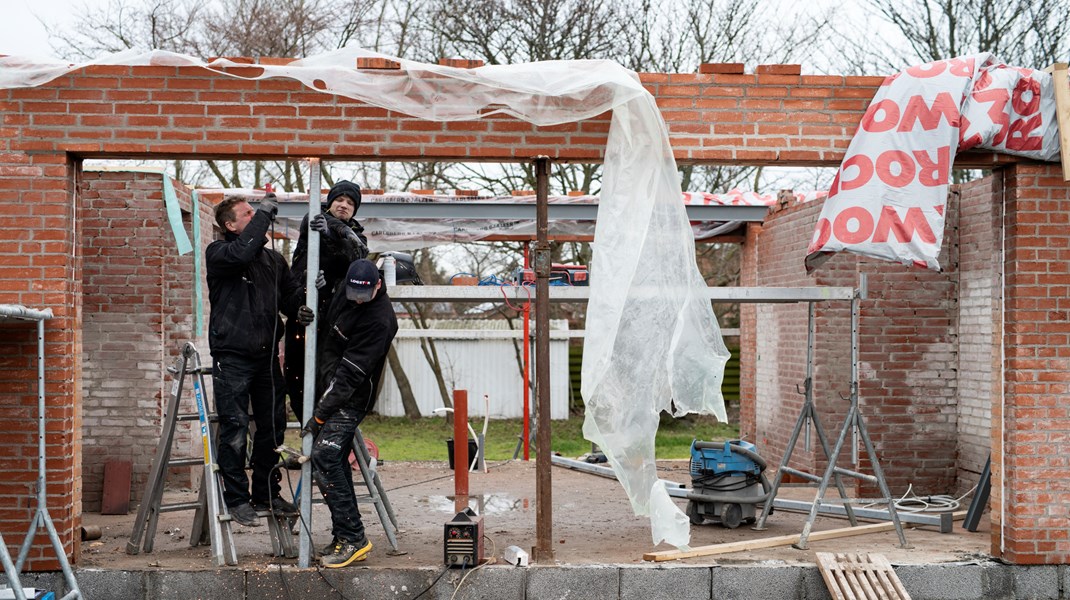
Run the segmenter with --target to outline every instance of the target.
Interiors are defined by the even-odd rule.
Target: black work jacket
[[[320,354],[317,372],[321,396],[314,413],[319,420],[325,421],[338,409],[345,406],[358,406],[370,411],[374,403],[381,374],[386,362],[390,345],[398,330],[397,319],[384,282],[375,297],[369,302],[358,304],[347,299],[344,284],[333,296],[328,314],[327,329]]]
[[[286,261],[279,252],[265,247],[267,242],[265,236],[271,222],[265,212],[257,211],[240,236],[228,231],[224,240],[217,240],[208,245],[205,254],[211,312],[209,326],[209,344],[213,354],[230,353],[256,358],[278,354],[278,341],[285,331],[278,312],[293,317],[303,301],[303,289],[292,276]]]
[[[354,218],[344,222],[324,211],[330,229],[335,232],[332,236],[320,235],[320,268],[324,273],[326,286],[319,291],[319,308],[317,315],[325,313],[329,307],[332,295],[339,282],[344,281],[350,264],[355,260],[367,257],[367,237],[363,234],[364,228]],[[307,274],[307,262],[309,225],[309,218],[306,213],[300,226],[300,234],[293,256],[291,270],[301,285],[305,285]],[[361,247],[345,237],[344,229],[350,229],[358,235],[365,246]]]

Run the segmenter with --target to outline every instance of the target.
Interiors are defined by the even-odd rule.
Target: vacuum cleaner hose
[[[748,458],[759,466],[760,472],[766,470],[767,464],[763,458],[751,450],[731,441],[727,442],[731,447],[731,450],[740,454]],[[724,442],[710,442],[696,441],[693,446],[697,449],[719,449],[724,447]]]

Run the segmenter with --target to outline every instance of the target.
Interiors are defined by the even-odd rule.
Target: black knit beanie
[[[356,184],[346,180],[342,180],[335,183],[331,188],[327,196],[327,209],[329,210],[334,200],[342,196],[346,196],[352,200],[354,205],[354,214],[361,204],[361,192],[360,187]]]

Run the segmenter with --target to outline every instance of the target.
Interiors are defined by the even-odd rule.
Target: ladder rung
[[[805,479],[815,483],[819,483],[821,481],[822,477],[809,473],[801,471],[788,467],[781,467],[781,471],[788,474]]]
[[[160,512],[172,512],[186,510],[194,510],[199,508],[202,506],[200,502],[187,502],[185,503],[165,504],[161,504],[158,510]]]
[[[170,459],[167,464],[168,467],[178,467],[200,465],[204,465],[204,459],[196,457],[187,457],[189,458]]]
[[[878,479],[874,476],[851,470],[838,467],[834,467],[834,471],[838,474],[848,476],[860,479],[872,484],[878,484]]]

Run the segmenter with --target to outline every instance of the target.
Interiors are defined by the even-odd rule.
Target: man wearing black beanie
[[[308,237],[309,227],[320,232],[320,267],[326,284],[320,289],[317,314],[326,314],[332,295],[339,283],[344,281],[350,264],[355,260],[366,258],[368,254],[367,239],[359,222],[354,218],[361,202],[361,191],[358,185],[345,179],[334,184],[329,191],[323,211],[310,221],[307,214],[301,224],[300,235],[293,257],[291,268],[293,274],[301,283],[306,282]],[[304,357],[304,325],[288,322],[286,329],[285,356],[285,374],[291,407],[299,421],[303,419]],[[318,329],[317,339],[322,343],[325,332]]]

